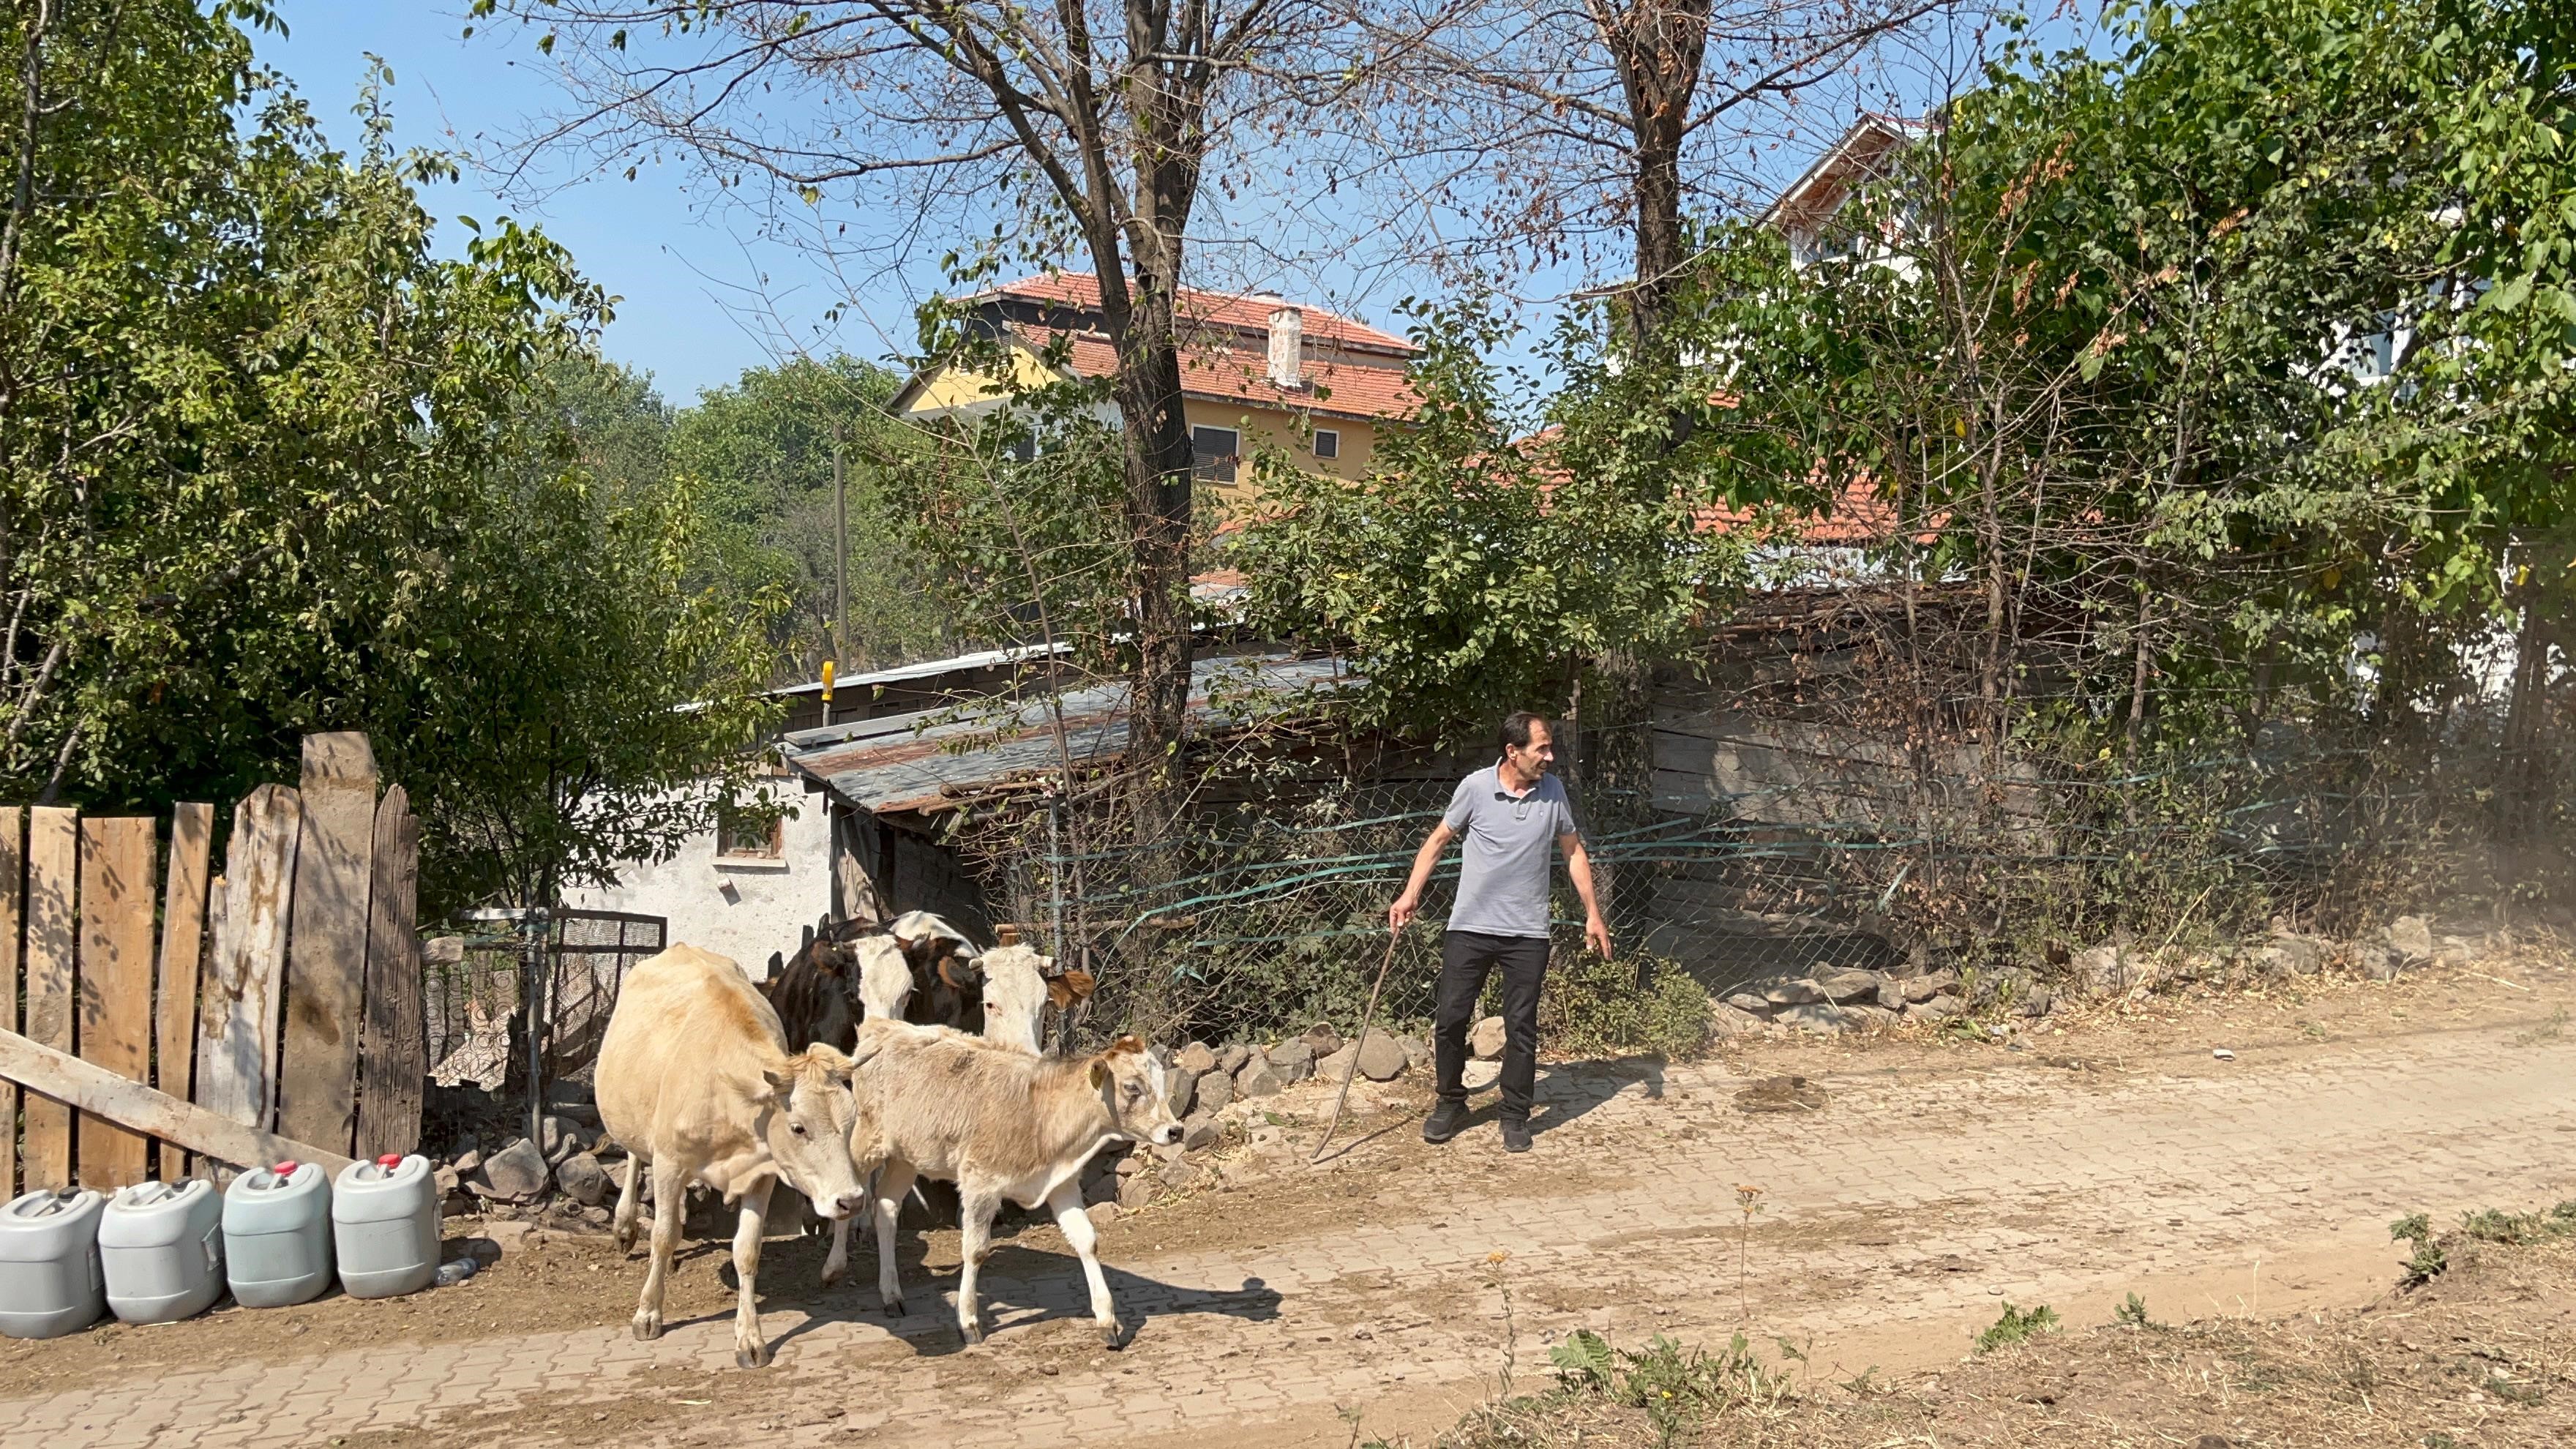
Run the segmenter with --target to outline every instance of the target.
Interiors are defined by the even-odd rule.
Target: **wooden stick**
[[[194,1154],[246,1168],[288,1160],[317,1162],[334,1175],[351,1163],[351,1158],[239,1123],[12,1032],[0,1031],[0,1075],[85,1113],[115,1122],[136,1132],[179,1144]]]
[[[1366,1007],[1360,1029],[1353,1041],[1352,1058],[1338,1093],[1333,1116],[1309,1163],[1318,1162],[1342,1120],[1349,1090],[1358,1068],[1359,1048],[1364,1045],[1401,932],[1391,928],[1389,944]]]

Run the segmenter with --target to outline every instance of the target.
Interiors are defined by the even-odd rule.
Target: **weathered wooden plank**
[[[67,1053],[74,1049],[74,1006],[78,816],[75,810],[38,806],[30,811],[26,903],[26,1034],[32,1041]],[[72,1185],[71,1109],[60,1101],[30,1094],[25,1100],[22,1172],[27,1189],[52,1189]]]
[[[120,1124],[140,1135],[175,1141],[193,1153],[241,1168],[285,1160],[314,1161],[336,1176],[352,1159],[324,1148],[247,1126],[11,1032],[0,1032],[0,1076],[96,1117]]]
[[[422,971],[417,924],[418,819],[408,811],[406,790],[397,785],[388,790],[377,812],[373,839],[364,1035],[362,1039],[356,1156],[366,1158],[414,1152],[419,1142],[423,1089],[427,1071]]]
[[[157,965],[158,995],[155,1022],[155,1085],[166,1094],[183,1101],[191,1099],[201,969],[204,949],[213,806],[200,803],[183,803],[175,806]],[[186,1175],[185,1153],[178,1144],[164,1141],[159,1150],[161,1180],[176,1181]]]
[[[79,1057],[137,1083],[149,1082],[150,1069],[156,846],[155,821],[141,817],[91,817],[80,821],[80,924],[77,975]],[[78,1116],[78,1178],[84,1186],[105,1192],[146,1180],[151,1159],[150,1140],[93,1113]]]
[[[343,732],[306,736],[302,760],[303,839],[293,878],[283,1049],[278,1075],[277,1124],[279,1132],[346,1152],[353,1143],[357,1071],[366,969],[367,909],[376,799],[376,772],[370,744],[363,733]]]
[[[195,1094],[197,1104],[245,1126],[265,1128],[273,1112],[278,998],[285,957],[289,893],[302,833],[301,801],[295,790],[268,783],[239,803],[227,856],[226,885],[214,959],[204,981]]]
[[[205,1079],[205,1068],[197,1059],[207,1041],[217,1034],[215,1014],[220,1008],[213,989],[219,944],[223,939],[228,887],[224,876],[218,873],[209,881],[204,932],[198,965],[198,986],[195,1049],[191,1052],[193,1081],[188,1099],[203,1102],[199,1095]],[[204,1160],[193,1153],[186,1153],[185,1175],[201,1175],[205,1170]]]
[[[24,882],[24,811],[19,807],[0,807],[0,1030],[18,1031],[21,973],[22,897]],[[0,1081],[0,1201],[16,1195],[19,1092],[14,1083]]]

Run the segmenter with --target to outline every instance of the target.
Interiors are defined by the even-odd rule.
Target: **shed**
[[[984,939],[991,940],[998,912],[988,887],[940,837],[941,815],[1040,785],[1066,770],[1093,771],[1119,764],[1128,746],[1130,716],[1126,680],[1088,682],[1053,699],[1042,691],[791,732],[782,739],[781,756],[792,775],[828,797],[833,815],[835,914],[886,916],[913,908],[939,912]],[[1235,732],[1250,723],[1239,700],[1256,693],[1270,697],[1336,689],[1351,678],[1338,660],[1275,652],[1204,657],[1194,662],[1184,728],[1201,739]]]

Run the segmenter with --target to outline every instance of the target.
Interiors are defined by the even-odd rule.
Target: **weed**
[[[2419,1287],[2443,1272],[2448,1265],[2445,1252],[2434,1239],[2428,1215],[2416,1213],[2392,1222],[2390,1228],[2392,1239],[2412,1243],[2413,1251],[2406,1265],[2403,1287]]]
[[[1996,1323],[1979,1335],[1975,1344],[1976,1352],[1983,1353],[2023,1343],[2038,1336],[2059,1331],[2062,1325],[2059,1317],[2052,1308],[2042,1304],[2024,1312],[2007,1300]]]
[[[1610,962],[1585,952],[1557,955],[1544,979],[1540,1007],[1541,1042],[1552,1057],[1603,1059],[1631,1055],[1662,1055],[1673,1060],[1694,1057],[1705,1048],[1711,1028],[1708,992],[1677,964],[1657,959],[1641,974],[1639,958],[1632,954]]]
[[[2167,1326],[2150,1320],[2145,1301],[2136,1293],[2132,1292],[2126,1295],[2125,1302],[2115,1309],[2114,1320],[2115,1325],[2141,1330],[2164,1331]]]
[[[2566,1006],[2562,1005],[2555,1008],[2549,1018],[2512,1038],[2514,1044],[2520,1046],[2535,1046],[2553,1042],[2561,1038],[2570,1022],[2570,1012]]]
[[[2537,1407],[2545,1401],[2546,1393],[2539,1385],[2510,1379],[2491,1372],[2482,1387],[2487,1394],[2502,1401],[2525,1407]]]
[[[1895,1392],[1893,1388],[1878,1383],[1875,1378],[1879,1367],[1873,1364],[1867,1367],[1858,1375],[1851,1379],[1841,1381],[1838,1386],[1856,1397],[1867,1397]]]
[[[2549,1241],[2576,1233],[2576,1201],[2561,1202],[2549,1213],[2512,1214],[2492,1209],[2462,1215],[2461,1234],[2475,1241],[2508,1245],[2519,1245]]]
[[[1751,1222],[1762,1210],[1759,1200],[1765,1191],[1760,1185],[1738,1184],[1736,1190],[1741,1218],[1739,1240],[1739,1322],[1749,1318],[1749,1299],[1747,1293],[1747,1281],[1749,1258],[1749,1237]]]
[[[1668,1446],[1709,1416],[1734,1407],[1772,1408],[1788,1396],[1787,1376],[1764,1367],[1742,1334],[1734,1335],[1725,1351],[1714,1355],[1658,1334],[1640,1351],[1617,1350],[1595,1331],[1579,1330],[1549,1351],[1563,1393],[1596,1396],[1643,1410],[1656,1429],[1659,1443]]]

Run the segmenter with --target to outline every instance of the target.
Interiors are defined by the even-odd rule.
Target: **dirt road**
[[[945,1297],[917,1285],[955,1252],[948,1234],[908,1267],[914,1313],[888,1326],[870,1285],[819,1291],[813,1241],[772,1244],[761,1278],[776,1367],[736,1373],[720,1250],[702,1246],[681,1269],[670,1333],[647,1345],[625,1334],[641,1269],[594,1238],[556,1239],[396,1318],[347,1301],[0,1349],[0,1443],[33,1445],[575,1442],[698,1443],[1106,1443],[1344,1444],[1354,1411],[1368,1436],[1430,1433],[1491,1389],[1498,1374],[1544,1375],[1548,1339],[1587,1326],[1618,1340],[1785,1336],[1804,1347],[1814,1383],[1953,1360],[2007,1300],[2099,1323],[2128,1291],[2174,1317],[2359,1302],[2389,1282],[2391,1217],[2576,1198],[2576,1029],[2564,1026],[2576,983],[2564,969],[2525,964],[2384,987],[2313,983],[2285,995],[2162,1005],[2147,1017],[2077,1023],[2006,1048],[1957,1042],[1765,1043],[1693,1066],[1624,1063],[1555,1069],[1542,1078],[1538,1150],[1508,1158],[1487,1126],[1440,1150],[1419,1143],[1400,1100],[1384,1104],[1324,1169],[1303,1168],[1318,1091],[1286,1102],[1284,1141],[1227,1164],[1231,1185],[1114,1224],[1103,1249],[1133,1343],[1110,1355],[1091,1336],[1078,1273],[1050,1227],[1025,1229],[988,1263],[989,1345],[963,1349]],[[1747,1113],[1737,1097],[1756,1078],[1801,1072],[1825,1092],[1821,1110]],[[1738,1186],[1759,1187],[1749,1221]]]

